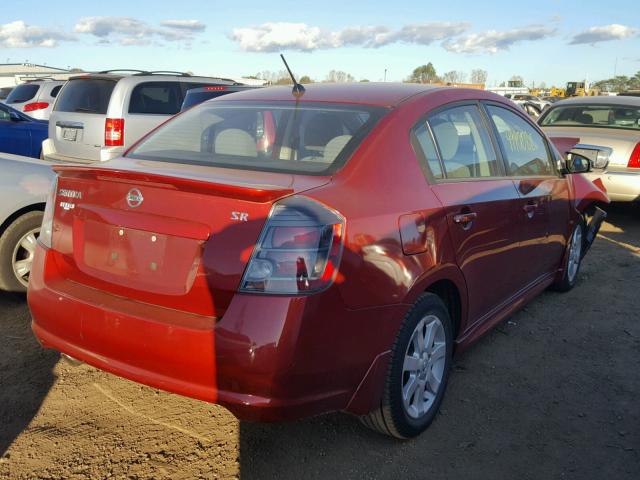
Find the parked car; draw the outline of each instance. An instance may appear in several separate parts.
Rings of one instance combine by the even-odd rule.
[[[38,158],[41,154],[43,141],[48,137],[48,122],[34,119],[24,114],[5,104],[0,104],[0,152],[2,152]]]
[[[563,99],[562,97],[554,96],[544,96],[546,97],[542,97],[542,100],[547,102],[550,104],[556,103],[557,102]]]
[[[123,157],[99,164],[56,166],[57,182],[48,201],[29,286],[33,330],[42,344],[102,369],[151,386],[223,405],[243,420],[282,420],[340,410],[363,416],[365,425],[399,438],[415,437],[432,422],[444,395],[454,351],[460,351],[549,286],[565,292],[575,286],[581,262],[604,216],[594,202],[608,202],[605,194],[577,172],[588,171],[589,161],[578,155],[567,163],[532,120],[509,100],[482,90],[386,84],[316,84],[293,92],[287,87],[250,90],[205,102],[177,116],[144,138]]]
[[[3,87],[1,88],[0,89],[0,103],[4,103],[8,95],[10,94],[14,87]]]
[[[0,224],[0,290],[19,292],[26,291],[37,240],[39,235],[45,203],[55,175],[49,164],[41,160],[0,153]]]
[[[594,169],[589,175],[591,179],[599,179],[604,185],[611,200],[623,202],[636,202],[640,200],[640,98],[631,96],[612,96],[608,97],[577,97],[557,102],[540,117],[539,124],[550,137],[576,137],[580,144],[573,150],[591,157]]]
[[[168,72],[141,72],[126,74],[122,71],[106,71],[96,74],[84,74],[70,78],[61,93],[52,113],[49,126],[49,138],[44,145],[44,158],[56,162],[71,162],[104,161],[120,155],[144,135],[175,114],[179,112],[188,89],[206,86],[234,86],[236,81]]]
[[[183,111],[188,109],[205,101],[220,97],[228,94],[261,87],[241,85],[235,85],[231,86],[211,86],[189,89],[186,93],[180,110]]]
[[[525,102],[533,104],[537,106],[540,111],[542,111],[546,108],[551,105],[551,101],[544,100],[534,95],[526,94],[515,94],[510,98],[514,101],[519,102]]]
[[[43,120],[48,120],[50,116],[54,102],[65,81],[53,80],[34,80],[16,86],[7,97],[5,103],[16,109],[21,111],[36,119]]]
[[[542,112],[538,105],[534,103],[526,101],[520,100],[513,100],[513,102],[525,111],[528,115],[534,119],[536,119],[540,116]]]

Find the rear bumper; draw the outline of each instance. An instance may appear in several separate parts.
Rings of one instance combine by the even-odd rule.
[[[321,310],[316,297],[297,297],[236,295],[220,320],[139,303],[66,281],[50,286],[45,281],[47,268],[56,268],[47,261],[47,250],[39,244],[31,275],[28,298],[33,320],[33,331],[42,344],[108,372],[157,388],[223,405],[242,420],[273,421],[293,419],[336,410],[345,410],[358,414],[365,414],[379,401],[389,348],[406,307],[402,305],[355,311],[344,310],[337,298],[323,298]]]
[[[124,147],[103,147],[96,151],[96,158],[73,157],[60,154],[56,149],[55,144],[50,137],[43,142],[42,149],[43,158],[54,163],[81,163],[85,164],[92,163],[99,161],[107,161],[121,156],[125,151]]]
[[[611,201],[620,202],[629,202],[640,201],[640,169],[620,169],[618,170],[608,170],[601,172],[592,172],[587,175],[591,180],[600,179],[604,186]]]

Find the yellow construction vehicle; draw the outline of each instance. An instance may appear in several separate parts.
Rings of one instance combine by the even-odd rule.
[[[589,84],[584,81],[580,82],[568,82],[566,89],[566,97],[581,96],[598,96],[600,92],[599,89],[589,88]]]

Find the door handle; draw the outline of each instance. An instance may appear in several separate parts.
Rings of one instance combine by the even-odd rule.
[[[463,229],[467,230],[471,228],[473,222],[477,217],[477,212],[466,212],[464,213],[456,214],[453,218],[454,223],[461,225]]]
[[[523,206],[523,209],[526,214],[528,218],[532,218],[534,216],[535,212],[538,207],[538,203],[536,202],[531,202]]]

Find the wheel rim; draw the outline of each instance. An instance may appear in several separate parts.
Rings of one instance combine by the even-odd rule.
[[[31,230],[21,237],[14,248],[12,259],[12,265],[14,274],[18,280],[24,287],[28,286],[29,277],[33,262],[37,240],[39,234],[40,228]]]
[[[568,267],[568,278],[570,282],[573,282],[577,274],[581,259],[582,241],[582,229],[579,224],[574,231],[571,241],[569,253]]]
[[[402,396],[404,409],[408,416],[415,419],[420,418],[428,412],[435,400],[444,376],[446,353],[446,340],[444,327],[439,318],[433,315],[428,315],[419,321],[413,332],[404,357],[402,380]]]

